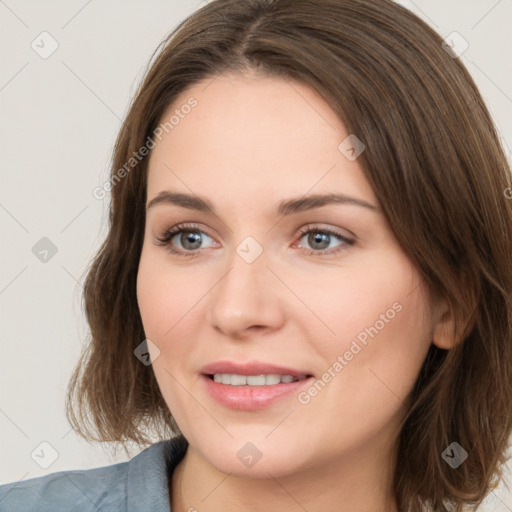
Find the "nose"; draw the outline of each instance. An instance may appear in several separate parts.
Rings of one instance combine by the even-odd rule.
[[[256,333],[262,334],[279,329],[285,321],[286,312],[284,292],[282,284],[268,267],[269,260],[266,256],[265,250],[256,260],[249,263],[234,250],[226,265],[226,269],[218,283],[212,290],[209,297],[208,320],[213,327],[227,336],[234,339],[244,339]]]

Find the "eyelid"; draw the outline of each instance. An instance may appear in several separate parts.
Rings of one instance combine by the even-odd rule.
[[[321,223],[310,223],[300,228],[297,234],[301,236],[305,233],[312,231],[327,232],[345,239],[350,239],[354,242],[357,238],[356,235],[347,229],[337,228],[332,227],[324,225]],[[343,233],[346,232],[346,234]]]

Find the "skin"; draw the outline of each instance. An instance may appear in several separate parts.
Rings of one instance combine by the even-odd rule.
[[[324,512],[397,511],[391,488],[396,439],[407,401],[431,343],[449,349],[453,322],[445,303],[438,303],[431,312],[423,281],[398,244],[380,208],[378,198],[366,178],[358,158],[351,162],[337,147],[349,134],[328,104],[313,90],[298,82],[252,73],[244,75],[224,75],[195,84],[180,95],[162,118],[166,119],[192,96],[199,104],[159,141],[149,157],[147,204],[164,189],[208,198],[215,209],[215,215],[161,202],[147,210],[144,242],[137,279],[137,296],[146,336],[155,344],[151,352],[155,375],[168,407],[191,445],[169,482],[172,511],[261,511],[266,510]],[[260,411],[240,411],[219,404],[207,394],[199,370],[206,364],[221,360],[244,362],[258,360],[300,369],[319,379],[349,349],[354,338],[372,325],[397,302],[402,308],[307,404],[301,403],[296,392]],[[339,192],[375,205],[377,211],[350,204],[332,204],[282,217],[275,213],[278,203],[291,197]],[[198,250],[177,234],[167,246],[156,245],[162,233],[180,223],[195,223],[203,233]],[[235,251],[247,236],[252,236],[264,251],[250,264]],[[242,464],[236,453],[249,441],[261,452],[261,459],[250,468]],[[355,241],[350,245],[332,235],[318,241],[298,230],[311,226],[313,232],[331,229]],[[194,254],[191,258],[170,253],[170,246]],[[324,255],[326,245],[339,252]]]

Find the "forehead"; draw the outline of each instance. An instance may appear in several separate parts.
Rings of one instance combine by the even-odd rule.
[[[237,193],[239,198],[254,199],[247,194],[268,196],[271,190],[303,195],[314,188],[314,192],[321,192],[334,186],[346,193],[353,193],[369,200],[376,200],[357,160],[350,162],[338,147],[349,135],[340,119],[318,93],[303,83],[285,78],[254,75],[222,75],[196,83],[179,95],[161,118],[161,140],[155,138],[156,146],[149,157],[148,199],[164,188],[189,188],[202,194],[223,188],[223,194]]]

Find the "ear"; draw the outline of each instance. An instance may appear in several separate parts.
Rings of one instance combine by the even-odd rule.
[[[442,349],[451,349],[456,345],[455,332],[455,322],[453,314],[446,299],[442,299],[437,303],[436,310],[433,315],[432,343]]]
[[[433,315],[433,326],[432,343],[438,347],[444,349],[452,349],[460,342],[464,340],[471,332],[476,322],[476,305],[472,296],[472,311],[466,317],[464,329],[461,335],[457,335],[455,331],[455,318],[447,300],[443,298],[437,302],[436,309]]]

